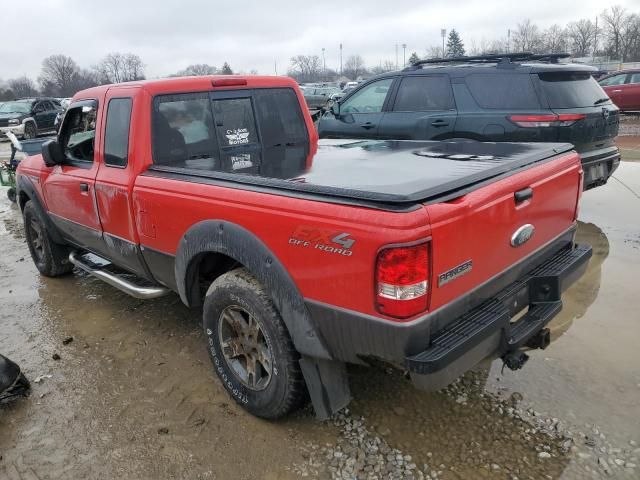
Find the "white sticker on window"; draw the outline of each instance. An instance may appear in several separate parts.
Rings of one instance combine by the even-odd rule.
[[[237,129],[228,129],[225,135],[228,139],[229,145],[237,145],[250,143],[248,138],[250,134],[247,128],[239,128]]]
[[[231,157],[232,167],[234,171],[236,170],[249,168],[253,166],[253,162],[251,160],[251,154],[240,154],[242,155],[233,156]]]

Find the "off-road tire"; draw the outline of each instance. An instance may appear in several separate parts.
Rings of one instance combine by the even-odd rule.
[[[15,204],[17,199],[16,192],[15,188],[12,187],[8,189],[7,194],[8,199]]]
[[[25,235],[29,250],[35,265],[38,270],[42,275],[50,277],[56,277],[71,272],[74,266],[68,260],[69,250],[66,246],[55,243],[51,236],[47,230],[46,223],[32,201],[28,201],[24,207],[23,212]]]
[[[284,323],[274,304],[262,285],[245,268],[239,268],[222,275],[212,283],[206,294],[203,310],[203,325],[208,344],[208,350],[215,371],[225,388],[238,404],[255,416],[270,419],[279,418],[302,406],[307,399],[308,395],[299,364],[299,355],[295,348]],[[264,339],[271,353],[272,367],[269,382],[262,390],[257,391],[245,385],[228,363],[224,353],[220,333],[223,312],[238,307],[252,316],[260,328]]]
[[[36,138],[37,134],[37,130],[36,125],[32,122],[26,122],[24,128],[24,139],[32,139]]]

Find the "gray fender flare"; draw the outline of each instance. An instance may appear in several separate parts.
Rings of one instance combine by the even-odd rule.
[[[178,246],[175,262],[175,276],[179,293],[182,300],[187,306],[196,306],[200,304],[200,292],[193,288],[197,281],[197,258],[208,253],[218,253],[226,255],[245,266],[267,290],[283,318],[296,348],[300,354],[319,359],[331,359],[331,355],[326,347],[307,310],[302,295],[283,265],[261,240],[248,230],[236,224],[221,220],[205,220],[194,225],[184,234]]]

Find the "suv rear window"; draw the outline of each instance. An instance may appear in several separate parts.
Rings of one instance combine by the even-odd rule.
[[[449,78],[441,75],[439,76],[409,76],[402,79],[395,102],[393,111],[415,111],[450,110],[455,108]]]
[[[596,105],[598,100],[607,98],[607,95],[590,73],[562,72],[554,72],[552,73],[540,73],[539,75],[544,93],[551,108],[565,108],[588,107]]]
[[[483,108],[490,109],[540,109],[540,104],[536,94],[529,74],[519,74],[479,73],[469,75],[465,80],[468,87],[477,104]]]

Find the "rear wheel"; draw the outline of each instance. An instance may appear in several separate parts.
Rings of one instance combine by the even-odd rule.
[[[216,373],[229,393],[241,406],[254,415],[265,418],[279,418],[301,406],[306,398],[306,389],[298,362],[299,358],[280,314],[260,283],[243,267],[220,276],[210,287],[204,302],[203,324],[208,340],[208,350]]]
[[[55,243],[51,237],[46,227],[46,223],[35,206],[32,201],[28,201],[23,210],[25,234],[29,250],[35,265],[41,274],[51,277],[55,277],[69,272],[73,269],[73,265],[68,261],[69,250],[66,246]]]
[[[35,126],[32,122],[28,122],[25,124],[24,131],[24,138],[27,139],[32,139],[36,137],[37,133],[36,127]]]

